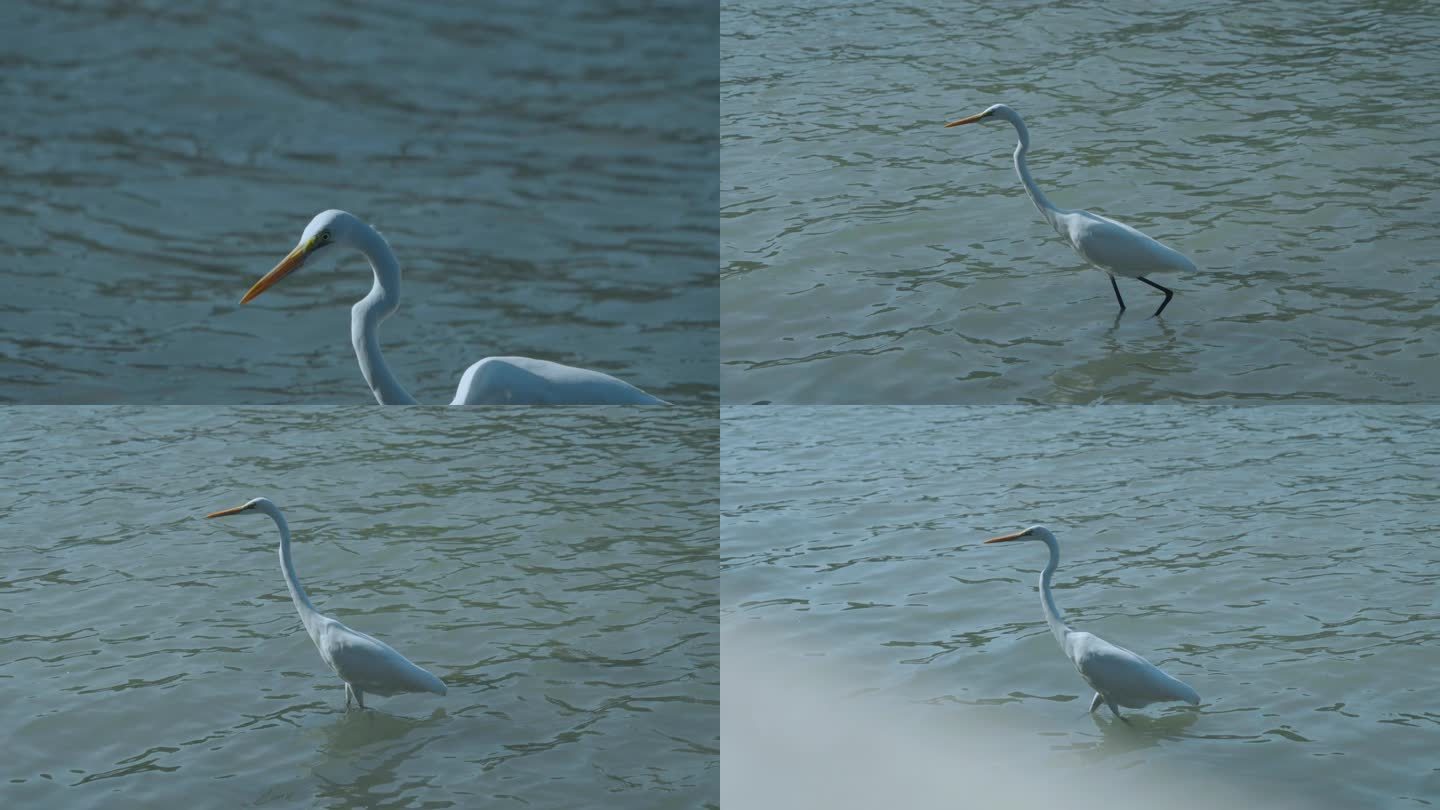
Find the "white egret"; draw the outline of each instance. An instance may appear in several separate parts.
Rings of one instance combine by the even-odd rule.
[[[305,229],[297,246],[274,268],[254,284],[239,302],[247,303],[297,269],[318,252],[335,244],[362,252],[373,270],[374,282],[370,293],[352,307],[351,328],[352,344],[364,378],[379,404],[416,404],[416,400],[399,384],[382,357],[378,340],[378,325],[399,308],[401,268],[394,254],[379,232],[347,212],[330,209],[315,216]],[[669,404],[628,383],[599,372],[526,357],[488,357],[470,366],[463,374],[451,405],[512,404],[522,405]]]
[[[1033,181],[1025,161],[1030,142],[1028,130],[1018,113],[1006,105],[996,104],[978,114],[946,124],[952,127],[998,118],[1012,123],[1017,133],[1019,142],[1014,153],[1015,169],[1028,195],[1045,220],[1067,241],[1087,263],[1107,273],[1122,313],[1126,308],[1115,279],[1116,275],[1137,279],[1163,292],[1165,297],[1151,317],[1159,316],[1173,297],[1173,291],[1147,278],[1148,274],[1156,272],[1195,272],[1195,265],[1186,256],[1127,225],[1087,211],[1061,209],[1053,205]]]
[[[287,523],[278,507],[266,498],[256,498],[238,507],[210,513],[206,518],[216,518],[252,511],[268,514],[275,522],[280,532],[279,553],[282,573],[301,621],[325,662],[346,684],[347,711],[352,699],[364,710],[364,693],[388,696],[405,693],[429,692],[445,696],[447,688],[440,678],[411,662],[387,644],[319,613],[310,601],[296,574],[290,554],[290,535]]]
[[[1028,540],[1046,543],[1049,550],[1049,561],[1040,575],[1039,588],[1046,620],[1052,633],[1081,676],[1096,693],[1088,710],[1093,713],[1102,701],[1123,721],[1117,707],[1141,708],[1152,703],[1182,701],[1194,705],[1200,702],[1199,695],[1193,688],[1164,672],[1137,654],[1107,642],[1087,632],[1073,630],[1066,624],[1051,595],[1051,578],[1059,563],[1058,543],[1054,535],[1043,526],[1033,526],[1023,531],[990,539],[985,543],[996,543]]]

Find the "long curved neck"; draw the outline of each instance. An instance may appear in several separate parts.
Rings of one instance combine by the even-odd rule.
[[[378,329],[381,322],[399,308],[400,266],[388,244],[380,234],[367,226],[361,226],[354,235],[353,244],[366,258],[370,264],[374,275],[374,283],[370,292],[352,307],[352,343],[362,374],[376,399],[381,405],[402,404],[417,404],[394,376],[385,362],[378,343]]]
[[[1061,210],[1052,204],[1036,184],[1029,171],[1026,156],[1030,143],[1028,130],[1022,119],[1017,114],[1007,118],[1016,130],[1019,142],[1014,153],[1014,162],[1017,173],[1028,195],[1037,209],[1052,227],[1056,227],[1056,215]]]
[[[308,634],[318,643],[318,619],[321,615],[310,601],[297,576],[291,555],[291,538],[287,522],[279,509],[269,504],[264,504],[259,507],[275,521],[280,534],[279,554],[282,572],[296,609]]]
[[[1039,585],[1044,613],[1052,634],[1063,647],[1066,635],[1071,631],[1055,603],[1051,591],[1051,585],[1052,577],[1059,564],[1059,551],[1058,544],[1051,538],[1046,538],[1045,542],[1049,549],[1049,559],[1040,576]]]

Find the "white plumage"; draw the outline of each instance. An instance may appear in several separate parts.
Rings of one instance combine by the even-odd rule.
[[[1126,307],[1115,279],[1116,275],[1136,279],[1163,292],[1165,297],[1151,317],[1159,316],[1173,297],[1173,291],[1149,279],[1148,274],[1159,272],[1195,272],[1195,265],[1186,256],[1130,226],[1084,210],[1061,209],[1053,205],[1035,183],[1028,169],[1026,158],[1030,142],[1028,130],[1018,113],[1006,105],[996,104],[979,114],[946,124],[951,127],[997,119],[1008,121],[1016,130],[1019,142],[1014,153],[1015,169],[1033,204],[1046,220],[1077,252],[1089,264],[1107,273],[1122,313]]]
[[[352,307],[351,339],[360,369],[374,397],[381,404],[418,404],[395,377],[384,360],[378,341],[379,324],[399,308],[401,266],[381,233],[347,212],[329,209],[315,216],[305,229],[298,245],[274,268],[254,284],[241,299],[241,305],[248,302],[303,265],[314,254],[335,244],[361,252],[370,264],[375,278],[370,292]],[[548,361],[519,357],[490,357],[473,364],[463,374],[451,405],[509,404],[518,405],[578,405],[615,404],[664,405],[668,403],[610,375]]]
[[[323,660],[346,684],[347,710],[352,699],[363,709],[365,693],[389,696],[405,693],[429,692],[445,696],[447,688],[441,679],[410,661],[387,644],[369,635],[349,628],[337,620],[319,613],[310,601],[296,574],[290,552],[290,532],[282,513],[274,503],[264,498],[256,498],[241,506],[211,513],[208,518],[222,517],[249,511],[257,511],[268,515],[275,521],[280,534],[279,552],[282,574],[301,620]]]
[[[1051,596],[1051,580],[1059,561],[1058,542],[1053,534],[1043,526],[1034,526],[1023,531],[986,540],[990,543],[1030,540],[1046,543],[1050,553],[1049,559],[1041,574],[1039,582],[1043,610],[1052,633],[1081,676],[1096,693],[1090,706],[1091,713],[1103,702],[1122,720],[1118,707],[1141,708],[1154,703],[1180,701],[1195,705],[1201,701],[1198,693],[1188,685],[1164,672],[1134,652],[1110,643],[1090,633],[1071,629],[1064,621]]]

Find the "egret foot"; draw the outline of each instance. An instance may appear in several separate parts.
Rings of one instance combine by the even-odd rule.
[[[346,711],[349,710],[352,698],[358,705],[359,709],[364,710],[365,708],[363,701],[363,691],[353,687],[350,683],[346,683],[345,687],[347,699],[346,706]]]
[[[1173,296],[1173,291],[1142,276],[1137,278],[1141,281],[1163,292],[1165,296],[1163,301],[1152,315],[1151,318],[1159,316],[1166,307]]]

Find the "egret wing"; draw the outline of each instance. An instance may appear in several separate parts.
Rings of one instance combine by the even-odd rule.
[[[1152,272],[1181,271],[1194,271],[1194,264],[1182,254],[1128,225],[1085,211],[1068,212],[1063,218],[1064,232],[1079,254],[1089,263],[1112,273],[1127,277],[1138,277]]]
[[[327,661],[343,680],[366,692],[384,696],[414,692],[446,693],[446,687],[438,677],[411,662],[387,644],[367,634],[351,629],[336,621],[331,620],[321,633],[321,648]]]
[[[1067,650],[1083,678],[1097,691],[1116,704],[1131,708],[1140,708],[1155,702],[1184,701],[1193,704],[1199,703],[1199,696],[1192,688],[1162,671],[1139,655],[1085,632],[1072,632],[1067,639]]]
[[[546,405],[618,404],[662,405],[667,403],[617,378],[598,372],[525,357],[490,357],[473,364],[463,374],[451,405],[539,404]]]

